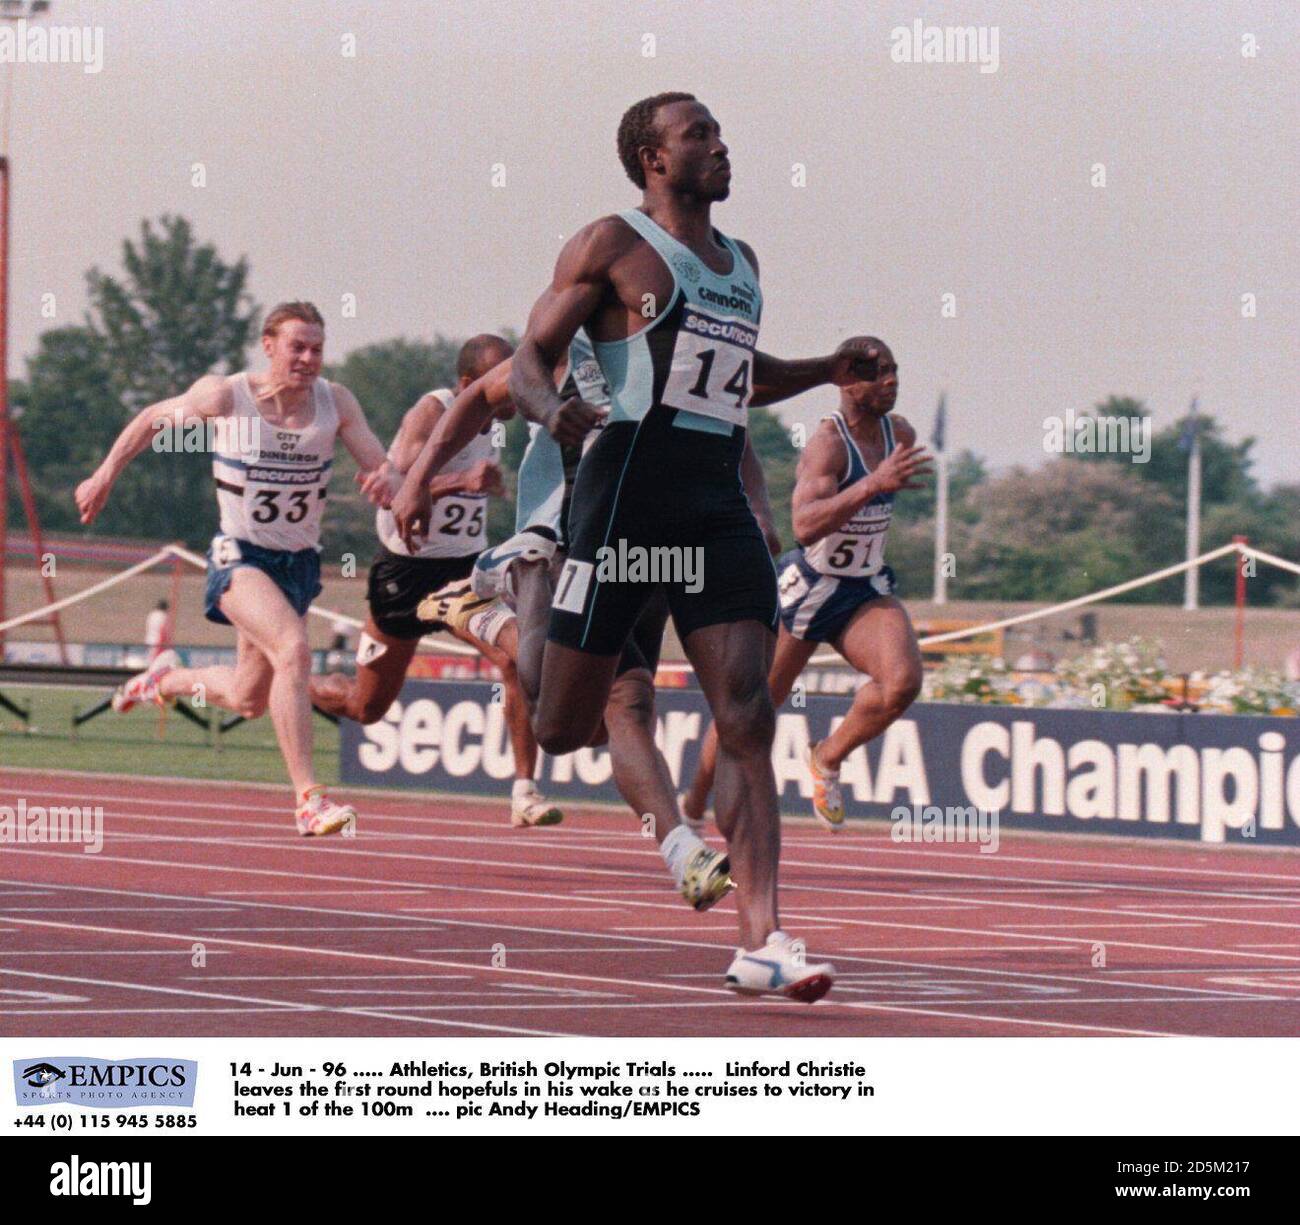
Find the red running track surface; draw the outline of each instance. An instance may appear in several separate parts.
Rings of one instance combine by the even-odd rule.
[[[0,845],[0,1033],[10,1036],[654,1035],[658,1036],[1167,1035],[1300,1035],[1300,861],[1293,853],[1004,833],[996,855],[969,845],[898,845],[878,823],[833,836],[806,822],[786,823],[782,864],[783,926],[841,971],[832,994],[812,1007],[776,999],[738,1000],[721,983],[736,942],[733,901],[697,916],[673,892],[656,849],[626,812],[572,808],[558,828],[514,830],[508,824],[508,803],[383,792],[352,796],[362,814],[356,838],[302,839],[294,833],[286,788],[10,769],[0,772],[0,804],[98,804],[104,807],[105,844],[97,855],[74,845]]]

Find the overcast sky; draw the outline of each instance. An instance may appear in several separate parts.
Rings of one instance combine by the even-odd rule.
[[[785,357],[821,353],[852,332],[872,331],[891,343],[901,364],[900,410],[928,434],[939,390],[949,392],[951,447],[971,446],[995,466],[1043,461],[1044,418],[1121,393],[1145,399],[1161,426],[1183,412],[1194,390],[1234,437],[1255,433],[1264,481],[1299,480],[1297,299],[1300,265],[1300,5],[1293,3],[840,3],[605,3],[382,0],[54,0],[49,22],[103,27],[103,71],[67,64],[11,64],[14,189],[11,372],[19,376],[41,330],[82,318],[86,268],[117,269],[121,242],[147,216],[179,211],[229,259],[248,254],[258,302],[309,296],[326,312],[330,354],[398,335],[463,334],[522,323],[565,237],[596,216],[638,203],[613,150],[618,117],[632,100],[668,88],[696,92],[721,122],[735,169],[732,198],[716,210],[716,224],[757,248],[765,291],[762,348]],[[891,30],[925,24],[996,27],[998,68],[892,61]],[[811,420],[835,402],[825,390],[791,402],[787,420]],[[53,293],[58,318],[41,318],[42,295]],[[1242,294],[1255,294],[1257,316],[1242,318]],[[356,319],[341,318],[345,294],[356,295]],[[956,318],[942,317],[943,294],[956,295]],[[1243,35],[1257,38],[1258,55],[1242,56]]]

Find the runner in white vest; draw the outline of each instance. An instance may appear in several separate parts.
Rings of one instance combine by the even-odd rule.
[[[486,544],[486,520],[489,496],[504,492],[490,418],[429,484],[432,506],[429,530],[413,549],[404,544],[389,510],[381,507],[375,518],[380,545],[370,568],[367,594],[369,614],[358,645],[355,676],[337,673],[311,679],[313,704],[331,714],[368,724],[380,721],[398,696],[421,637],[442,630],[473,646],[500,670],[505,686],[504,714],[513,752],[516,773],[510,817],[515,826],[550,825],[562,820],[562,812],[543,798],[533,778],[538,753],[512,656],[493,644],[496,632],[487,631],[487,640],[440,618],[421,620],[416,609],[428,594],[467,576]],[[483,333],[466,342],[458,356],[456,389],[439,389],[424,396],[406,413],[388,457],[397,472],[406,472],[458,393],[512,355],[512,346],[502,337]],[[503,617],[488,618],[497,630]]]
[[[114,709],[124,713],[143,701],[167,706],[178,698],[201,694],[204,701],[252,719],[269,710],[297,799],[296,822],[299,834],[317,836],[337,832],[355,821],[356,811],[329,798],[314,776],[309,680],[310,654],[304,616],[320,588],[319,536],[336,441],[341,441],[359,465],[358,483],[370,501],[387,506],[398,478],[350,390],[321,378],[325,322],[314,305],[295,301],[273,308],[263,324],[262,344],[271,366],[266,372],[203,376],[187,392],[145,408],[126,426],[95,473],[76,489],[81,522],[91,524],[106,502],[113,485],[131,459],[168,437],[199,425],[207,431],[220,510],[220,530],[209,550],[205,609],[208,619],[237,629],[237,661],[234,667],[183,668],[175,651],[165,651],[114,695]]]

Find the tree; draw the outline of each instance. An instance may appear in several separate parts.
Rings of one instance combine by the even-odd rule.
[[[90,302],[86,325],[44,333],[37,354],[28,363],[28,379],[22,389],[23,435],[37,480],[38,507],[50,527],[74,527],[78,521],[71,497],[78,481],[88,475],[130,416],[147,404],[176,395],[206,372],[228,373],[240,369],[254,330],[256,308],[246,294],[247,260],[226,264],[211,245],[197,245],[188,220],[165,215],[156,226],[144,220],[138,242],[123,242],[124,277],[120,280],[93,267],[87,277]],[[126,472],[93,530],[97,533],[181,539],[198,548],[206,544],[216,524],[208,454],[148,452]]]
[[[957,571],[950,590],[957,598],[1038,601],[1064,600],[1122,582],[1163,565],[1179,552],[1182,522],[1170,495],[1146,482],[1131,469],[1063,457],[1031,471],[1019,467],[976,488],[972,498],[973,521],[960,524],[956,536]],[[1168,583],[1137,590],[1124,599],[1134,602],[1169,601],[1172,597]]]
[[[748,416],[750,436],[755,452],[763,469],[777,532],[785,549],[794,547],[791,506],[799,452],[792,441],[789,431],[778,415],[770,409],[759,406],[750,408]]]
[[[70,326],[42,333],[36,355],[28,361],[29,378],[11,385],[11,399],[28,461],[40,523],[48,531],[75,531],[81,529],[71,490],[96,466],[120,429],[121,409],[98,338],[86,327]],[[17,515],[18,495],[16,483],[10,483],[11,515]]]

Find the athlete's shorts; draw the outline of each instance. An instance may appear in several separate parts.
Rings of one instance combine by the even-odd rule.
[[[893,594],[895,587],[894,571],[885,565],[873,576],[858,578],[841,578],[822,575],[808,564],[801,547],[782,555],[777,564],[781,623],[792,636],[811,643],[835,642],[859,608],[875,599]]]
[[[671,411],[653,413],[639,423],[621,421],[607,426],[580,463],[571,500],[569,556],[557,582],[548,637],[553,642],[596,655],[620,654],[651,597],[662,590],[680,638],[711,625],[755,619],[775,631],[778,615],[774,565],[739,478],[739,463],[744,444],[743,429],[717,435],[674,427]]]
[[[228,589],[236,569],[242,566],[252,567],[268,575],[284,595],[297,614],[302,617],[322,589],[320,578],[320,554],[314,547],[296,551],[269,549],[232,537],[217,535],[213,540],[207,554],[207,572],[205,594],[205,617],[218,624],[232,624],[219,607],[221,598]]]
[[[371,564],[368,579],[367,599],[372,619],[382,633],[393,639],[412,640],[445,628],[442,623],[421,621],[416,615],[416,608],[424,597],[453,581],[467,578],[472,571],[476,555],[450,558],[420,558],[397,554],[381,545]]]
[[[620,676],[626,672],[638,669],[648,670],[653,675],[657,671],[664,633],[669,613],[668,601],[664,593],[660,592],[649,600],[634,627],[631,635],[624,647],[616,672]]]

